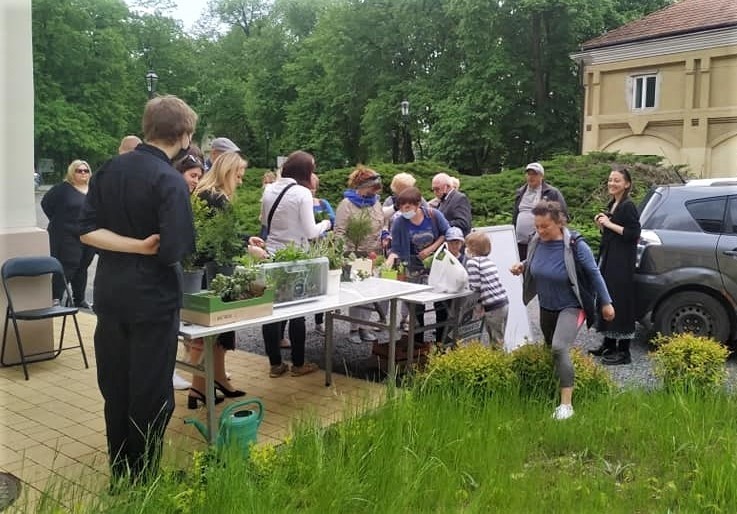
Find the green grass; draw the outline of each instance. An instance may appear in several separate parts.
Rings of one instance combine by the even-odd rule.
[[[298,428],[293,439],[280,447],[253,450],[251,460],[230,456],[218,462],[198,454],[184,477],[168,472],[154,484],[112,497],[103,494],[83,505],[78,503],[74,512],[155,513],[306,512],[322,513],[489,512],[522,513],[574,513],[733,512],[737,503],[737,481],[733,480],[737,463],[737,433],[733,428],[737,413],[737,400],[726,393],[690,395],[628,390],[578,404],[575,417],[561,423],[551,419],[553,402],[523,399],[512,392],[486,401],[435,391],[427,393],[403,389],[381,409],[324,430],[307,424]]]

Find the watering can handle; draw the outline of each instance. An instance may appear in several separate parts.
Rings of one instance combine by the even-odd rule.
[[[228,406],[222,411],[220,419],[221,424],[230,417],[235,410],[245,406],[253,404],[259,406],[258,413],[258,423],[260,424],[263,418],[264,414],[264,408],[263,403],[258,399],[254,398],[236,402]]]

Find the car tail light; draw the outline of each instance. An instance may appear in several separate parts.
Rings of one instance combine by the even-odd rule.
[[[655,232],[651,230],[644,229],[641,232],[639,240],[637,245],[636,264],[636,268],[640,269],[641,260],[647,247],[655,245],[660,245],[662,244],[661,240]]]

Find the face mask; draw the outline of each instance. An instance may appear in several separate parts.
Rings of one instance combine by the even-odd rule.
[[[190,148],[190,144],[185,148],[181,148],[177,154],[172,158],[172,162],[176,162],[182,159],[187,155]]]
[[[413,218],[416,214],[416,212],[415,210],[411,210],[411,211],[402,212],[402,216],[406,219],[409,220]]]

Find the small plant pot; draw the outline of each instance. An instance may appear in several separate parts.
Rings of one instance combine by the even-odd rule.
[[[380,278],[397,280],[398,278],[398,273],[396,270],[392,270],[388,269],[389,270],[381,270],[380,273]]]
[[[342,269],[334,270],[330,269],[332,270],[328,270],[327,285],[326,295],[330,296],[339,295],[341,278],[343,273]]]
[[[200,269],[190,270],[183,270],[182,291],[184,293],[199,293],[202,289],[202,281],[205,270],[201,268]]]

